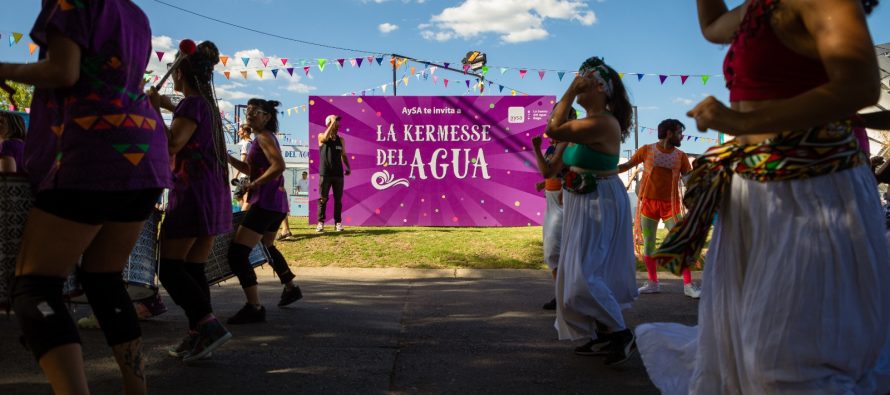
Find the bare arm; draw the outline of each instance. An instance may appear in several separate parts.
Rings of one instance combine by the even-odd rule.
[[[635,153],[628,161],[618,166],[618,173],[622,173],[630,169],[635,168],[638,164],[642,162],[644,158],[644,148],[639,148]]]
[[[714,43],[723,44],[731,42],[732,38],[737,30],[742,20],[747,2],[730,11],[723,0],[697,0],[699,22],[702,33],[706,40]]]
[[[325,132],[321,134],[318,135],[318,140],[320,145],[330,140],[333,136],[332,130],[335,126],[334,122],[331,122],[331,124],[327,126]]]
[[[235,168],[239,172],[245,174],[249,174],[249,165],[244,161],[239,160],[235,158],[228,154],[227,158],[227,162]]]
[[[344,171],[347,176],[351,174],[351,168],[346,150],[345,145],[345,141],[341,136],[341,144],[342,146],[341,157],[345,167]]]
[[[11,156],[0,156],[0,173],[8,172],[9,173],[14,173],[17,171],[16,166],[15,159]]]
[[[711,96],[707,98],[687,114],[696,118],[698,130],[714,129],[732,135],[747,135],[808,128],[847,118],[861,109],[877,102],[880,92],[878,68],[873,46],[860,3],[844,0],[800,1],[785,2],[798,13],[816,45],[816,49],[830,80],[825,84],[792,98],[779,100],[750,112],[743,113],[731,110]]]
[[[0,80],[10,80],[32,85],[38,88],[51,89],[71,87],[80,79],[81,48],[72,40],[54,30],[49,30],[47,38],[48,49],[45,58],[35,63],[23,64],[0,64]]]
[[[171,155],[174,155],[180,151],[188,142],[194,134],[197,128],[197,124],[191,119],[182,117],[178,117],[173,119],[170,129],[168,144],[168,148]]]
[[[260,144],[260,147],[270,163],[270,167],[261,175],[255,180],[251,181],[252,187],[258,187],[280,176],[285,171],[285,164],[280,150],[273,140],[274,138],[270,134],[264,133],[258,133],[255,140],[255,143]]]

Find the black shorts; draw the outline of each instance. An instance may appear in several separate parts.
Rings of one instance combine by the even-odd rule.
[[[287,213],[272,211],[260,208],[252,205],[247,211],[247,213],[241,225],[242,226],[255,232],[262,234],[269,232],[277,232],[281,224],[287,216]]]
[[[119,222],[124,223],[145,221],[154,209],[163,190],[159,188],[125,191],[100,191],[65,189],[57,189],[38,192],[34,207],[61,218],[79,223],[91,225],[97,225],[107,222]]]

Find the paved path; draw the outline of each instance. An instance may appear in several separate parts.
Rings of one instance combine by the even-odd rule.
[[[558,342],[553,327],[554,312],[541,310],[541,305],[552,297],[552,284],[548,272],[529,270],[445,270],[296,268],[296,273],[305,297],[287,309],[275,307],[281,288],[268,269],[259,271],[261,295],[268,309],[266,324],[229,326],[236,337],[208,359],[190,367],[166,356],[165,349],[180,340],[186,321],[180,310],[164,295],[170,311],[142,324],[148,358],[147,371],[150,392],[157,394],[399,393],[530,393],[657,394],[638,356],[616,369],[604,367],[600,358],[575,356],[571,349],[580,343]],[[48,394],[49,388],[32,358],[17,342],[18,327],[13,317],[0,316],[0,394]],[[697,302],[683,296],[679,280],[662,280],[664,294],[643,296],[626,315],[630,325],[653,321],[695,322]],[[119,393],[119,380],[114,362],[99,330],[83,330],[82,334],[89,381],[94,394]],[[241,307],[244,298],[236,282],[230,281],[212,290],[217,315],[227,317]],[[76,308],[75,318],[88,314],[88,307]]]

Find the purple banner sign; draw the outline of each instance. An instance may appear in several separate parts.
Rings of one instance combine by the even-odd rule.
[[[457,97],[309,96],[310,177],[309,198],[309,222],[314,223],[317,217],[319,190],[319,155],[318,136],[326,131],[325,118],[330,115],[341,116],[340,131],[352,170],[351,175],[345,177],[342,218],[345,226],[530,226],[542,223],[545,209],[544,193],[535,191],[535,184],[543,179],[537,171],[531,138],[543,133],[555,100],[554,96],[463,96]],[[333,218],[333,191],[327,206],[327,218]]]

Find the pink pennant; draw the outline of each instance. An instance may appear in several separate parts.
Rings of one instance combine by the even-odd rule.
[[[265,57],[261,58],[261,60],[262,64],[263,62],[264,67],[267,67],[270,59],[268,57]]]
[[[538,71],[539,77],[542,81],[543,80],[545,73],[545,71],[543,70]]]
[[[310,70],[310,66],[306,66],[303,68],[306,76],[308,76]]]
[[[286,65],[288,60],[288,58],[281,58],[280,60],[282,64],[282,66]]]
[[[338,61],[338,62],[341,68],[343,67],[345,60],[346,59],[341,58],[336,60]]]
[[[463,64],[463,69],[465,73],[469,71],[470,66],[469,64],[465,64],[464,66]]]
[[[162,51],[157,51],[156,54],[158,58],[159,61],[161,61],[165,53]]]
[[[521,78],[524,78],[525,74],[526,76],[527,70],[525,69],[520,69],[519,72]]]
[[[448,79],[444,79],[444,86],[447,88],[449,81]]]
[[[681,75],[681,85],[685,85],[685,83],[689,77],[688,75]]]

